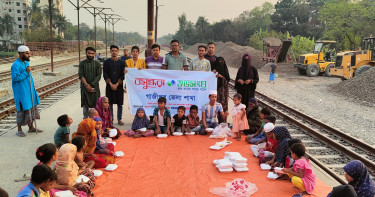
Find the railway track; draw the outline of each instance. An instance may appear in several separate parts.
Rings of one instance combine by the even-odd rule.
[[[56,68],[73,64],[78,62],[78,57],[74,57],[74,58],[67,59],[54,62],[54,68]],[[46,64],[34,65],[36,66],[31,66],[32,73],[44,71],[49,70],[51,65],[49,64],[51,63],[44,63]],[[5,71],[0,73],[0,82],[11,80],[11,71],[9,70],[10,71]]]
[[[60,100],[64,97],[68,95],[79,88],[78,78],[78,74],[75,74],[57,81],[36,89],[39,95],[41,104],[37,108],[41,111],[56,102]],[[8,100],[0,103],[0,136],[6,133],[11,129],[16,128],[16,107],[13,98]]]
[[[347,182],[344,177],[345,172],[342,170],[345,164],[352,160],[359,160],[364,163],[373,176],[375,175],[375,147],[368,144],[328,125],[321,121],[311,117],[271,98],[256,90],[256,97],[261,105],[270,109],[277,117],[277,126],[283,126],[287,127],[292,137],[295,138],[301,139],[305,145],[309,159],[322,169],[328,174],[342,184],[346,184]],[[234,81],[232,78],[229,84],[230,88],[230,95],[231,99],[236,92],[234,88]]]

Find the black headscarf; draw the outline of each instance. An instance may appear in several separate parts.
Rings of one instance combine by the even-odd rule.
[[[375,195],[375,184],[373,180],[371,179],[366,167],[361,161],[357,160],[353,160],[344,166],[344,170],[349,176],[353,178],[353,181],[349,182],[349,185],[352,185],[356,192],[358,196],[359,197],[367,197],[371,196],[371,197]]]
[[[225,61],[223,57],[217,57],[215,63],[212,65],[211,70],[216,70],[216,72],[217,72],[225,78],[228,83],[230,79],[230,77],[229,72]],[[222,87],[225,83],[224,83],[222,78],[218,78],[217,87],[218,88]]]
[[[251,79],[251,81],[254,77],[254,75],[251,64],[251,56],[247,53],[245,53],[242,58],[242,64],[241,62],[242,71],[244,72],[243,79],[244,80]],[[248,56],[248,59],[245,58]]]
[[[285,162],[285,158],[290,154],[288,146],[288,142],[291,138],[290,134],[287,129],[286,127],[282,126],[277,126],[279,127],[275,127],[272,132],[274,133],[276,140],[278,140],[278,145],[275,154],[275,161],[279,163],[283,163]]]
[[[349,185],[339,185],[341,186],[334,187],[332,191],[327,197],[357,197],[356,191],[354,190],[353,186]]]

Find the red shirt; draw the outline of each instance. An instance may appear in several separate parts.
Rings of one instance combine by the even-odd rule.
[[[267,137],[266,151],[269,151],[275,153],[276,149],[277,149],[278,141],[279,140],[269,138]]]

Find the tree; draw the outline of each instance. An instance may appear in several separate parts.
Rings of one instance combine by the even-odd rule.
[[[5,26],[3,22],[3,18],[1,16],[0,18],[0,37],[3,37],[5,33],[6,29],[5,31]]]
[[[208,31],[209,32],[210,25],[208,21],[205,17],[201,16],[199,16],[195,25],[195,27],[200,36],[200,41],[198,42],[204,42],[207,40],[205,39],[208,35]]]
[[[4,27],[5,33],[9,35],[13,34],[13,26],[15,23],[14,18],[8,14],[5,14],[2,20],[2,23]]]
[[[175,35],[175,39],[179,40],[183,43],[181,44],[185,44],[185,36],[187,28],[187,23],[186,14],[184,13],[180,16],[178,16],[179,25],[179,29],[176,33]]]

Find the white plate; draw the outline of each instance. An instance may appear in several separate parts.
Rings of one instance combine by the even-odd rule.
[[[173,135],[176,136],[182,136],[184,134],[181,132],[174,132]]]
[[[99,170],[93,170],[94,176],[97,177],[101,176],[103,173],[103,171]]]
[[[218,150],[219,150],[223,148],[223,147],[218,146],[214,145],[209,147],[211,148],[209,149]]]
[[[167,138],[169,136],[166,134],[158,134],[157,137],[160,138]]]
[[[278,175],[272,172],[269,172],[267,176],[268,179],[270,179],[274,180],[278,178]]]
[[[58,197],[76,197],[70,190],[66,190],[64,191],[59,191],[54,194]]]
[[[117,134],[117,130],[116,129],[112,129],[110,130],[109,131],[109,137],[115,137]]]
[[[116,151],[115,154],[115,156],[119,157],[123,157],[124,155],[123,151]]]
[[[227,168],[221,169],[223,168],[218,168],[218,170],[222,173],[229,173],[233,171],[233,168]]]
[[[261,164],[260,165],[261,169],[264,170],[270,170],[271,168],[271,166],[269,164],[263,163]]]
[[[191,133],[186,132],[185,134],[188,135],[195,135],[195,132],[189,132]]]
[[[106,142],[109,144],[110,143],[114,145],[115,146],[116,146],[116,142]]]
[[[285,174],[286,173],[281,170],[284,168],[279,167],[275,167],[274,170],[275,173]]]
[[[250,170],[246,167],[234,167],[234,169],[238,172],[245,172]]]
[[[77,183],[86,183],[90,180],[87,176],[81,175],[79,175],[77,179],[74,181]]]
[[[119,167],[115,164],[108,164],[106,168],[104,169],[107,171],[113,171]]]

